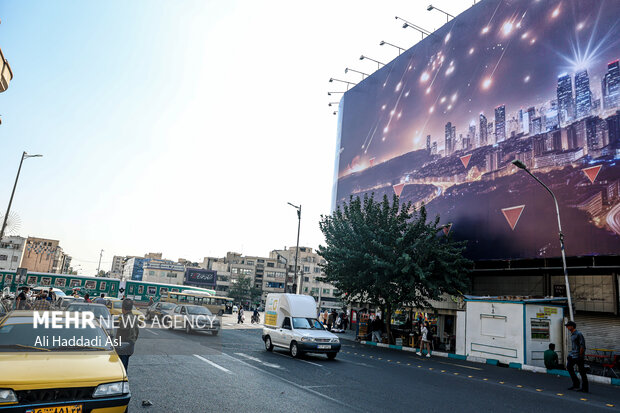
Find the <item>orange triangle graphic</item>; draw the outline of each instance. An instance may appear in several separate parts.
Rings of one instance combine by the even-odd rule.
[[[393,189],[396,195],[399,196],[400,196],[405,185],[404,183],[398,183],[400,184],[393,185]]]
[[[512,230],[514,230],[519,219],[526,205],[521,205],[519,206],[505,208],[501,210]]]
[[[370,159],[369,162],[370,166],[372,167],[374,166],[375,158],[376,157],[374,157]]]
[[[451,223],[449,224],[448,224],[443,227],[443,231],[446,236],[448,235],[451,229],[452,225],[452,223]]]
[[[586,175],[592,184],[596,178],[602,167],[602,165],[597,165],[599,166],[595,166],[582,169],[582,170]]]
[[[467,168],[467,167],[472,155],[470,153],[469,155],[461,156],[460,159],[464,167]]]

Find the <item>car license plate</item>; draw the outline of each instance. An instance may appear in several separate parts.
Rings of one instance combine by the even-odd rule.
[[[30,409],[32,410],[26,410],[26,413],[82,413],[82,405],[80,404],[78,405],[60,406],[40,408]]]
[[[331,345],[318,345],[318,349],[331,349]]]

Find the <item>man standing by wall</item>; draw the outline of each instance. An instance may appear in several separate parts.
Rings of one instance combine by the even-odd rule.
[[[589,386],[584,364],[586,345],[584,336],[576,328],[576,324],[573,320],[566,323],[567,330],[571,333],[570,340],[571,338],[572,349],[569,354],[566,368],[568,371],[571,377],[573,385],[568,390],[575,390],[587,393],[589,390]],[[581,389],[580,387],[580,383],[574,371],[575,363],[578,367],[581,378]]]

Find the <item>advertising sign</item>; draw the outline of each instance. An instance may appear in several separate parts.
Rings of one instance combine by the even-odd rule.
[[[455,18],[345,93],[340,105],[333,199],[334,206],[355,196],[374,193],[375,199],[398,194],[402,201],[426,205],[431,218],[439,214],[442,224],[453,223],[448,234],[457,239],[468,240],[467,255],[475,259],[550,257],[560,255],[555,205],[544,188],[511,162],[518,159],[553,190],[557,196],[564,225],[566,248],[568,255],[617,254],[620,250],[620,43],[620,2],[595,0],[561,1],[483,0]]]
[[[213,287],[216,283],[216,271],[208,270],[204,269],[188,268],[186,271],[186,284],[190,285],[203,286],[209,286]]]

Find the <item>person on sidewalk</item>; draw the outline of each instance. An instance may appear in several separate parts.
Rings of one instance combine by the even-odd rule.
[[[550,370],[557,369],[558,369],[559,365],[558,356],[556,352],[555,351],[555,344],[550,342],[548,350],[545,351],[543,355],[545,367]]]
[[[566,368],[569,373],[573,383],[569,390],[575,390],[586,393],[589,392],[589,385],[584,365],[586,345],[584,335],[576,329],[576,323],[573,321],[568,321],[566,326],[571,335],[570,340],[571,338],[572,349],[568,355]],[[581,388],[580,386],[580,382],[575,373],[574,369],[575,363],[578,367],[581,378]]]
[[[426,351],[427,349],[426,357],[430,358],[431,356],[430,352],[431,352],[429,336],[428,337],[429,331],[429,326],[427,322],[422,325],[421,332],[421,344],[420,351],[416,352],[418,356],[422,356],[422,353],[426,347]]]
[[[382,339],[382,324],[381,320],[379,316],[376,316],[370,325],[371,327],[372,337],[372,341],[374,342],[381,343]]]

